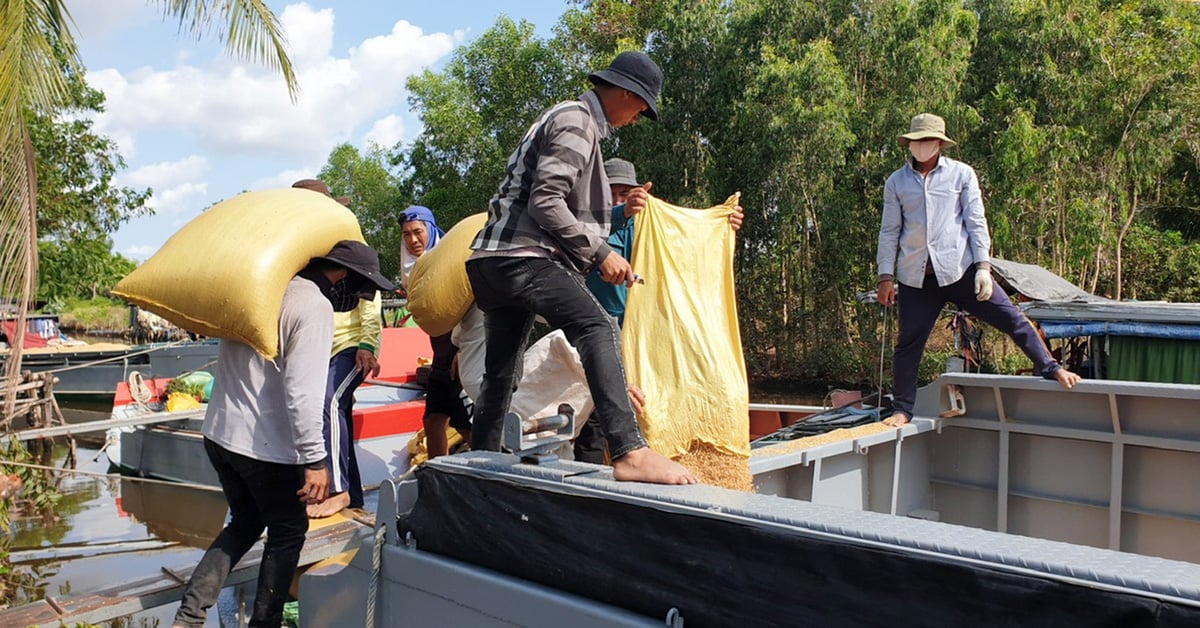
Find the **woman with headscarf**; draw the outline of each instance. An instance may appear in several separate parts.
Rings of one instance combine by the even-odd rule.
[[[457,350],[448,334],[430,338],[434,355],[427,389],[425,413],[423,418],[427,449],[430,458],[448,453],[447,425],[452,426],[466,437],[470,428],[470,418],[462,399],[462,389],[460,381],[452,371]],[[407,288],[412,269],[417,259],[436,245],[444,233],[438,226],[432,212],[426,207],[413,205],[407,208],[400,217],[403,242],[401,249],[401,283]],[[415,324],[406,311],[406,326]]]
[[[401,283],[406,286],[413,266],[418,258],[426,251],[432,249],[444,233],[438,226],[431,210],[422,206],[413,205],[408,207],[401,215],[400,220],[402,231],[403,246],[401,250],[401,266],[402,270]]]

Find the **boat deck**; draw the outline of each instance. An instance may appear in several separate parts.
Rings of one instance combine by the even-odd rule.
[[[96,624],[179,600],[195,565],[163,567],[159,575],[122,583],[87,593],[59,599],[47,594],[43,600],[0,611],[0,626],[22,626]],[[300,560],[301,567],[311,565],[359,547],[363,540],[371,536],[371,528],[342,514],[327,519],[310,522],[310,528]],[[231,586],[256,580],[263,547],[258,543],[243,559],[229,576],[225,585]]]

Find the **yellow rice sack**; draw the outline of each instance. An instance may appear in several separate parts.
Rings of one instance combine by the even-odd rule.
[[[240,341],[253,347],[269,360],[278,354],[278,319],[287,282],[314,257],[324,255],[340,240],[364,240],[355,214],[329,197],[308,190],[289,188],[244,193],[209,208],[174,234],[157,253],[122,280],[112,293],[160,316],[178,326],[198,334]]]
[[[733,272],[735,236],[728,220],[738,204],[737,193],[720,205],[705,209],[681,208],[651,197],[647,209],[637,215],[632,250],[632,269],[646,281],[630,287],[622,336],[627,380],[642,387],[647,399],[640,422],[651,449],[682,462],[709,482],[744,490],[749,487],[749,411],[747,374],[740,337]],[[720,466],[714,462],[727,456]]]
[[[464,218],[439,239],[437,245],[420,256],[413,266],[406,289],[408,296],[408,307],[419,327],[431,336],[439,336],[448,333],[461,321],[474,300],[473,294],[465,269],[465,264],[472,251],[469,246],[486,222],[487,214],[481,213]]]

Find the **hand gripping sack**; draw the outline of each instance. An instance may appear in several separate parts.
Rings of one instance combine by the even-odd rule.
[[[471,254],[470,244],[486,223],[487,213],[480,213],[463,219],[441,237],[435,247],[425,252],[414,264],[406,289],[408,296],[408,307],[419,327],[431,336],[439,336],[448,333],[462,320],[474,299],[465,268],[466,261]]]
[[[327,196],[306,189],[287,188],[244,193],[209,208],[174,234],[157,253],[122,280],[113,290],[113,294],[152,312],[189,331],[204,335],[239,341],[251,346],[269,360],[278,354],[279,335],[278,321],[287,282],[314,257],[324,255],[340,240],[364,240],[355,214]]]

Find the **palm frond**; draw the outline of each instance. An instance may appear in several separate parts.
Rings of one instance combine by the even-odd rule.
[[[20,0],[0,3],[0,300],[14,302],[17,315],[17,331],[22,333],[30,299],[36,293],[37,259],[35,158],[24,115],[26,110],[52,110],[65,101],[67,90],[66,72],[78,71],[79,65],[73,37],[68,27],[69,14],[61,0]],[[20,372],[24,335],[18,332],[10,340],[12,347],[5,365],[3,382],[4,402],[0,419],[0,428],[7,428],[12,415],[17,377]]]
[[[295,101],[299,93],[299,86],[288,53],[288,44],[277,17],[263,0],[219,0],[215,2],[198,0],[162,0],[164,16],[178,19],[180,33],[187,33],[197,38],[202,37],[212,29],[217,29],[219,37],[225,41],[226,51],[237,58],[262,64],[282,74],[288,87],[290,97]]]

